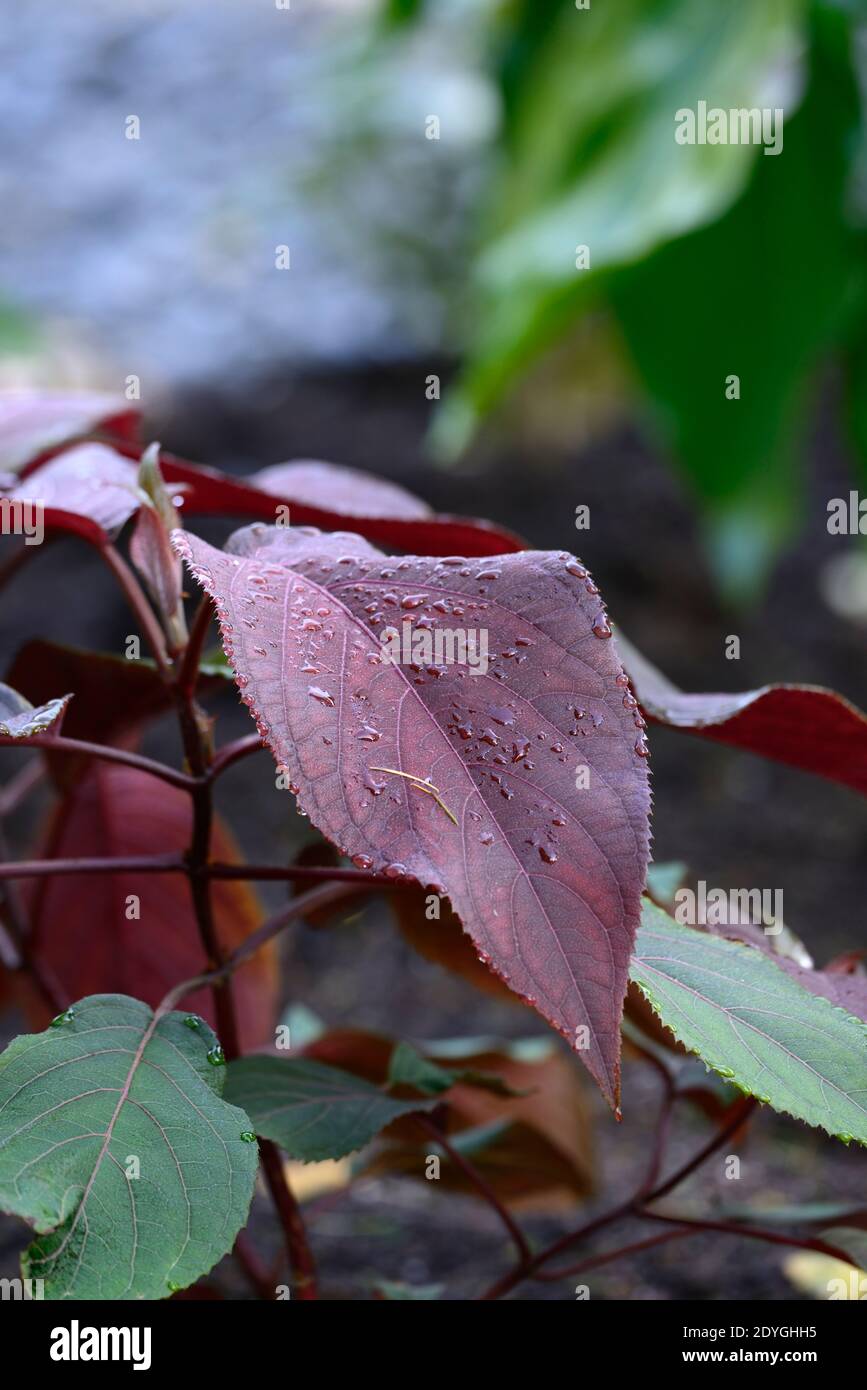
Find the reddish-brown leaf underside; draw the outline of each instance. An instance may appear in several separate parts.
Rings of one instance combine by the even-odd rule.
[[[545,1209],[558,1204],[557,1197],[572,1202],[587,1195],[593,1184],[593,1157],[589,1113],[577,1070],[558,1048],[549,1055],[533,1061],[521,1060],[505,1052],[481,1051],[431,1059],[450,1070],[466,1070],[497,1075],[518,1094],[505,1098],[486,1089],[458,1082],[442,1097],[441,1122],[450,1136],[473,1130],[488,1129],[487,1141],[473,1148],[473,1162],[503,1201],[514,1207]],[[379,1086],[386,1083],[392,1040],[358,1030],[332,1030],[306,1047],[304,1055],[362,1076]],[[419,1133],[413,1116],[393,1122],[364,1165],[367,1173],[397,1173],[424,1178],[425,1164],[420,1158],[430,1143]],[[446,1163],[441,1176],[447,1187],[472,1192],[459,1170]]]
[[[449,896],[485,962],[570,1040],[614,1106],[619,1096],[620,1019],[648,855],[649,788],[643,728],[614,647],[597,591],[582,566],[566,553],[526,552],[480,563],[460,557],[385,557],[357,536],[255,526],[235,534],[224,553],[187,533],[177,533],[178,549],[217,604],[226,651],[247,704],[314,824],[357,864],[396,878],[407,874]],[[385,659],[378,635],[406,619],[414,631],[483,630],[488,633],[489,667],[484,675],[456,662],[403,665]],[[429,779],[437,794],[421,791],[408,778]],[[577,789],[576,773],[589,769],[589,787]]]
[[[618,633],[618,639],[623,660],[643,709],[650,720],[769,758],[826,777],[867,795],[867,715],[833,690],[813,686],[792,684],[765,686],[748,692],[690,694],[678,689]]]

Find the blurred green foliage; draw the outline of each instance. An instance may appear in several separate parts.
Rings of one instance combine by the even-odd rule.
[[[466,318],[464,372],[435,420],[434,444],[445,457],[459,455],[495,406],[591,314],[607,313],[619,343],[658,432],[702,503],[712,562],[724,589],[734,598],[753,593],[799,516],[804,429],[819,370],[830,361],[844,364],[854,438],[867,461],[867,140],[863,107],[867,82],[867,6],[863,0],[596,0],[583,10],[572,0],[511,0],[486,6],[490,68],[503,101],[500,149],[486,196]],[[783,109],[783,149],[772,156],[759,144],[678,144],[677,111],[710,107]],[[388,17],[396,28],[424,20],[421,0],[391,1]],[[740,398],[728,399],[725,385],[737,375]],[[578,247],[588,247],[589,265],[576,267]]]

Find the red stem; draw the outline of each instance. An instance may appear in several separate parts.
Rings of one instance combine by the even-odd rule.
[[[573,1265],[551,1270],[540,1271],[533,1277],[541,1282],[555,1282],[561,1279],[586,1273],[627,1255],[639,1253],[655,1246],[698,1234],[696,1229],[685,1229],[679,1225],[676,1229],[660,1233],[612,1250],[589,1257]]]
[[[172,677],[162,631],[155,614],[133,572],[116,548],[108,542],[99,546],[99,552],[119,585],[146,638],[161,676],[168,683]]]
[[[655,1201],[666,1195],[696,1170],[705,1160],[731,1137],[743,1124],[755,1108],[757,1103],[753,1097],[744,1097],[733,1104],[731,1117],[720,1131],[714,1136],[688,1161],[678,1169],[662,1184],[658,1186],[648,1194],[638,1194],[644,1203]]]
[[[296,1298],[307,1301],[317,1299],[315,1264],[298,1203],[285,1176],[283,1164],[279,1151],[270,1140],[260,1140],[260,1155],[265,1176],[283,1228],[292,1274],[293,1291]]]
[[[482,1174],[460,1151],[453,1146],[439,1127],[425,1115],[419,1115],[415,1117],[418,1124],[447,1155],[452,1162],[463,1174],[497,1215],[516,1247],[519,1259],[524,1264],[529,1263],[532,1258],[532,1252],[522,1231]]]
[[[184,860],[175,855],[162,855],[118,857],[114,858],[93,858],[20,861],[12,863],[0,863],[0,880],[8,879],[59,876],[79,874],[111,874],[124,871],[150,873],[188,872],[188,867]]]
[[[91,757],[106,761],[122,764],[150,774],[184,790],[193,790],[197,781],[189,775],[137,753],[114,747],[47,733],[28,737],[26,742],[6,735],[0,735],[0,746],[14,746],[43,749],[47,752],[52,752]]]
[[[188,640],[178,664],[176,680],[176,688],[183,699],[192,700],[198,683],[201,654],[210,625],[213,613],[213,602],[206,596],[201,601],[196,611],[191,626]]]
[[[648,1211],[639,1207],[635,1213],[645,1219],[689,1229],[696,1232],[707,1231],[741,1236],[791,1248],[808,1249],[824,1254],[848,1264],[852,1263],[852,1257],[841,1249],[817,1238],[809,1237],[795,1237],[757,1226],[747,1226],[736,1223],[702,1218],[695,1219],[673,1215],[665,1215]]]
[[[413,879],[390,880],[382,875],[346,867],[280,866],[268,866],[218,863],[208,865],[208,876],[218,879],[241,879],[313,882],[341,882],[355,884],[360,888],[373,887],[390,891],[395,888],[418,888],[418,883]]]
[[[265,747],[261,737],[258,733],[245,736],[227,744],[217,751],[211,763],[208,775],[212,781],[236,762]]]

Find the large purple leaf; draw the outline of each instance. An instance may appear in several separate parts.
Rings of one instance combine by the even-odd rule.
[[[189,533],[176,533],[178,549],[217,604],[226,650],[247,705],[312,821],[358,865],[394,878],[409,875],[449,896],[484,960],[575,1045],[613,1106],[619,1096],[619,1025],[648,854],[649,786],[642,727],[595,587],[578,561],[563,553],[527,552],[486,561],[383,556],[358,536],[254,525],[236,534],[222,553]],[[412,632],[487,631],[489,668],[471,675],[472,660],[402,664],[385,658],[379,636],[405,620]]]

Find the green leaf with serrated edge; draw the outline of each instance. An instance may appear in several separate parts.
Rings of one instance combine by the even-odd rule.
[[[249,1209],[258,1160],[251,1122],[243,1112],[221,1099],[225,1070],[215,1035],[202,1019],[175,1011],[158,1017],[145,1003],[123,995],[95,995],[81,1000],[42,1033],[17,1037],[0,1057],[0,1207],[29,1221],[39,1233],[21,1259],[25,1277],[43,1280],[45,1298],[159,1299],[196,1281],[230,1250]]]
[[[285,1059],[263,1055],[243,1058],[229,1064],[226,1091],[227,1098],[246,1109],[258,1134],[277,1143],[290,1158],[308,1162],[341,1158],[367,1144],[386,1126],[401,1116],[434,1108],[436,1100],[399,1100],[362,1078],[323,1063],[305,1059]]]
[[[864,1022],[805,989],[756,948],[681,926],[645,899],[630,975],[634,982],[675,1037],[721,1075],[759,1100],[844,1140],[867,1144],[867,1027]]]
[[[61,719],[72,696],[68,694],[51,700],[34,708],[32,704],[10,686],[0,683],[0,736],[25,739],[48,731]]]
[[[463,1069],[457,1071],[445,1068],[425,1057],[409,1044],[402,1042],[395,1046],[389,1062],[388,1086],[409,1085],[431,1096],[441,1095],[456,1084],[470,1085],[485,1089],[504,1097],[514,1097],[528,1094],[516,1090],[494,1073]]]

